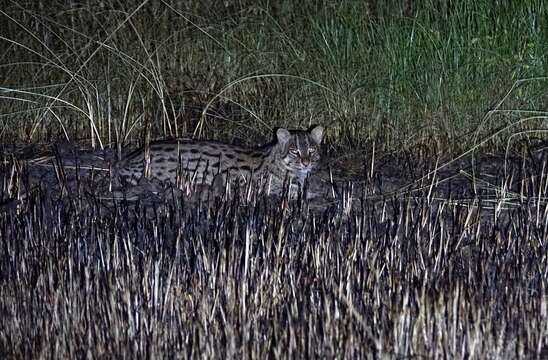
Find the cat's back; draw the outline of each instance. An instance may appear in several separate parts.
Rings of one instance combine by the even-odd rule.
[[[137,162],[142,162],[147,155],[153,158],[160,162],[168,161],[179,161],[180,157],[185,158],[192,158],[199,155],[212,156],[216,156],[223,153],[237,153],[244,152],[248,149],[239,146],[227,144],[212,140],[197,140],[186,138],[173,139],[153,141],[147,146],[142,147],[124,156],[122,160],[118,162],[118,166],[122,168],[133,165]]]
[[[213,140],[197,140],[185,138],[155,141],[147,146],[134,151],[123,158],[116,166],[118,175],[132,183],[136,182],[144,175],[146,166],[150,177],[163,181],[172,181],[176,178],[178,169],[185,174],[195,176],[196,180],[211,183],[212,179],[211,175],[231,169],[239,169],[243,171],[252,171],[254,163],[262,161],[267,155],[267,151],[260,148],[254,149],[225,143]]]

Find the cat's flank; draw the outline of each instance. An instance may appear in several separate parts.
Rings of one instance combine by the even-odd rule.
[[[182,139],[154,142],[146,149],[136,150],[120,161],[114,168],[118,175],[125,183],[136,184],[141,178],[146,177],[176,184],[180,181],[200,185],[211,185],[221,180],[223,184],[228,180],[242,185],[254,180],[265,180],[269,188],[278,193],[287,182],[297,185],[302,185],[307,176],[318,166],[320,159],[320,146],[324,133],[323,127],[317,126],[308,131],[278,128],[275,141],[260,148],[247,148],[214,141]]]

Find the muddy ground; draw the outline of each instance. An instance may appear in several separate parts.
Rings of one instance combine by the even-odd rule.
[[[481,199],[505,208],[511,208],[533,197],[542,200],[546,191],[546,157],[544,153],[544,144],[538,144],[534,147],[517,152],[507,152],[495,154],[480,154],[473,152],[452,155],[427,153],[418,148],[391,154],[375,154],[371,151],[362,151],[343,156],[336,154],[324,155],[321,167],[309,181],[306,196],[312,210],[321,211],[331,206],[350,205],[357,206],[358,200],[374,202],[400,198],[422,198],[466,203]],[[107,208],[114,201],[125,201],[160,206],[175,197],[182,197],[191,202],[209,200],[220,195],[210,193],[207,187],[187,188],[179,189],[174,186],[144,179],[138,186],[122,186],[113,179],[110,169],[115,160],[115,154],[111,149],[93,151],[77,144],[62,143],[51,145],[3,145],[2,151],[0,207],[5,210],[14,209],[24,203],[24,199],[38,190],[43,191],[53,202],[84,197],[101,200]]]

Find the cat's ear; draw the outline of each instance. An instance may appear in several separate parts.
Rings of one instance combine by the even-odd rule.
[[[319,145],[321,142],[323,138],[324,132],[324,128],[321,126],[315,126],[310,132],[310,136],[315,143]]]
[[[283,128],[279,128],[276,133],[277,139],[280,144],[286,144],[289,140],[291,135],[289,131],[288,130]]]

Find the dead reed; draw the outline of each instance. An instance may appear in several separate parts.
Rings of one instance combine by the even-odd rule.
[[[0,311],[3,325],[0,329],[0,356],[4,358],[72,358],[85,356],[207,358],[325,357],[362,358],[421,356],[428,358],[492,358],[541,357],[547,354],[548,209],[544,201],[523,201],[512,209],[497,212],[491,200],[456,201],[428,199],[427,194],[373,200],[369,198],[356,199],[350,208],[337,202],[321,211],[310,211],[307,203],[260,197],[248,202],[239,198],[211,203],[187,203],[184,197],[176,197],[163,207],[120,201],[109,207],[92,195],[83,193],[68,200],[51,199],[46,188],[37,190],[16,210],[0,212]]]

